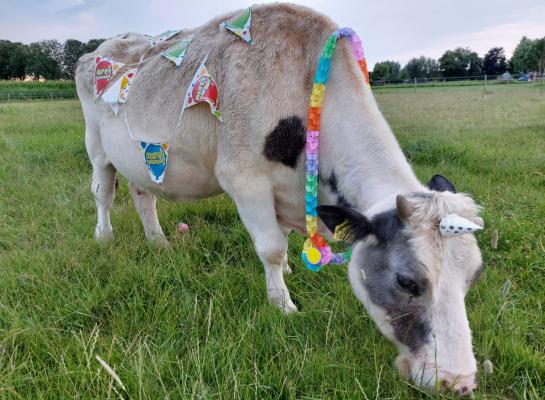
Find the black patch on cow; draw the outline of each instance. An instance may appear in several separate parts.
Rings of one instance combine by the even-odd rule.
[[[373,232],[381,242],[385,243],[393,240],[402,227],[403,223],[399,217],[397,209],[394,209],[378,214],[374,216],[371,222]]]
[[[334,171],[332,171],[330,176],[324,179],[321,175],[319,178],[321,180],[329,186],[331,191],[337,198],[336,205],[347,208],[354,208],[354,207],[339,190],[337,177]]]
[[[306,140],[305,131],[305,127],[301,118],[297,116],[292,116],[280,120],[275,128],[266,136],[263,151],[264,156],[271,161],[280,162],[288,167],[295,168],[300,155],[304,148]]]
[[[390,228],[385,230],[391,234],[395,229],[399,230],[390,241],[374,246],[367,246],[361,250],[363,253],[353,257],[361,262],[360,268],[365,271],[366,278],[363,283],[372,302],[386,312],[390,318],[392,328],[398,340],[415,352],[431,340],[431,329],[430,316],[426,304],[429,300],[429,286],[425,267],[417,259],[413,253],[407,235],[391,222],[395,220],[392,212],[387,212],[371,224],[376,225],[379,221],[388,221]],[[400,277],[415,283],[418,295],[412,293],[399,285]]]
[[[456,193],[456,189],[455,187],[448,179],[441,175],[434,175],[428,184],[428,188],[432,190],[441,192],[448,191],[454,193]]]

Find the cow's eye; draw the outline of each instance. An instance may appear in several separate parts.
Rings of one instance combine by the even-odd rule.
[[[397,283],[400,287],[403,290],[413,295],[413,296],[417,296],[421,293],[418,285],[415,281],[411,279],[398,274],[397,277]]]

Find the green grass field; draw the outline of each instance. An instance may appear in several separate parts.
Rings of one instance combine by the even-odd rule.
[[[290,239],[292,273],[286,282],[301,312],[286,317],[267,304],[262,267],[230,200],[225,196],[190,204],[158,203],[160,220],[173,246],[167,250],[149,248],[123,179],[112,212],[115,241],[104,245],[94,242],[95,208],[90,189],[91,168],[84,148],[82,116],[78,101],[0,103],[0,398],[29,399],[137,399],[184,398],[329,399],[384,398],[401,399],[430,397],[403,381],[393,367],[396,350],[379,332],[351,292],[344,267],[332,267],[318,274],[305,270],[298,256],[303,239],[295,234]],[[471,193],[483,207],[486,230],[478,236],[486,266],[483,277],[468,295],[467,305],[480,372],[477,399],[532,399],[545,398],[545,90],[521,85],[497,85],[484,95],[480,87],[438,88],[431,90],[376,90],[377,100],[422,181],[439,172],[447,176],[462,190]],[[95,359],[96,354],[116,370],[127,391],[123,390]],[[175,228],[179,220],[191,224],[188,236],[177,236]],[[481,362],[491,359],[495,373],[484,375]],[[499,233],[497,249],[490,243],[496,229]]]

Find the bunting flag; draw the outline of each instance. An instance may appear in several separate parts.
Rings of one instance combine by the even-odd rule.
[[[194,105],[204,102],[208,103],[211,109],[211,111],[220,121],[222,120],[221,113],[218,109],[217,104],[218,89],[216,84],[206,68],[205,64],[207,57],[205,57],[195,74],[185,96],[183,110]]]
[[[132,83],[136,75],[138,67],[133,67],[126,71],[121,78],[121,82],[119,96],[119,103],[126,103],[128,96]]]
[[[168,158],[168,143],[148,143],[141,141],[140,143],[140,147],[144,155],[145,161],[151,180],[156,183],[161,184],[164,178],[167,166]]]
[[[154,46],[162,42],[167,40],[175,35],[181,31],[179,30],[168,30],[166,31],[154,36],[147,36],[148,42],[151,46]]]
[[[133,80],[136,75],[137,67],[132,68],[124,72],[122,77],[114,82],[105,90],[103,92],[100,98],[111,107],[115,115],[117,115],[119,110],[119,103],[126,103],[128,96],[129,91]]]
[[[118,79],[110,85],[107,89],[102,92],[100,99],[109,105],[116,116],[118,115],[119,105],[119,95],[120,95],[122,79]]]
[[[241,38],[249,44],[253,44],[250,33],[251,19],[251,8],[249,7],[240,14],[235,16],[229,20],[224,22],[220,24],[220,27],[223,27]]]
[[[185,56],[187,48],[192,40],[192,35],[182,39],[161,53],[161,55],[174,63],[179,68]]]
[[[95,93],[96,97],[99,97],[106,87],[108,83],[117,73],[125,64],[114,60],[108,57],[98,55],[95,59],[96,66],[95,71]]]

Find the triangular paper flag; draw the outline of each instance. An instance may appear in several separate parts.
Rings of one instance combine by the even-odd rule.
[[[114,60],[108,57],[98,55],[95,59],[96,66],[95,69],[95,94],[98,98],[106,87],[108,83],[117,73],[125,64]]]
[[[121,89],[122,79],[117,79],[111,86],[104,90],[100,98],[111,107],[115,115],[117,115],[119,106],[118,107],[120,93]]]
[[[177,34],[181,30],[168,30],[166,31],[154,36],[148,36],[148,41],[151,46],[154,46],[168,39]]]
[[[135,68],[131,68],[125,72],[120,80],[121,80],[120,90],[119,95],[119,103],[126,103],[131,86],[134,79],[136,75],[138,67],[133,67]]]
[[[147,143],[142,141],[140,144],[141,149],[144,154],[144,158],[151,180],[156,183],[161,184],[164,178],[167,166],[168,158],[168,143]]]
[[[191,41],[192,35],[179,41],[161,53],[165,57],[174,63],[178,67],[180,66],[185,56],[186,51]]]
[[[248,8],[240,14],[234,17],[227,21],[223,22],[220,26],[225,28],[240,37],[249,44],[253,43],[250,33],[251,19],[251,8]]]
[[[183,108],[184,109],[200,103],[205,102],[209,104],[212,112],[220,121],[222,120],[221,113],[218,109],[217,104],[218,89],[215,82],[209,73],[205,65],[206,57],[205,57],[195,74],[191,83],[186,93]]]

